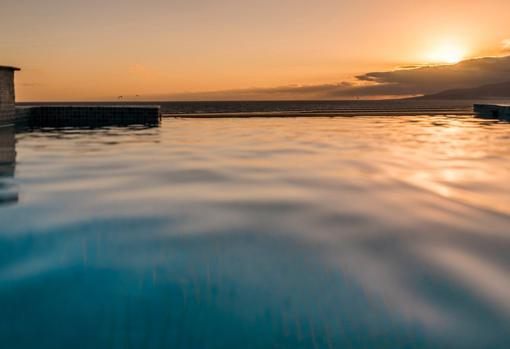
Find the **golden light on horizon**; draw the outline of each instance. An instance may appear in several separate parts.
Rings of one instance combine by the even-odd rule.
[[[0,31],[10,34],[7,40],[0,40],[0,65],[20,66],[22,70],[17,76],[17,99],[21,102],[52,101],[116,101],[119,96],[139,96],[135,100],[188,99],[202,98],[231,99],[233,94],[223,91],[240,91],[240,99],[263,99],[282,98],[272,90],[286,86],[325,86],[339,84],[338,90],[350,90],[341,86],[342,82],[359,83],[356,77],[375,72],[390,72],[397,67],[451,65],[468,58],[509,55],[510,30],[507,21],[510,4],[509,0],[469,1],[469,7],[461,0],[421,0],[406,2],[395,0],[372,0],[369,7],[362,2],[323,0],[311,1],[256,1],[208,0],[196,1],[168,0],[148,0],[144,2],[132,0],[51,1],[24,0],[3,2],[0,14]],[[352,98],[325,91],[302,88],[303,93],[288,92],[284,99],[310,99]],[[377,94],[378,89],[374,89],[359,97],[374,99],[396,97],[392,91]],[[256,96],[244,93],[253,89],[267,91]],[[436,90],[453,87],[444,82]],[[90,27],[90,18],[95,18],[95,25]],[[207,98],[203,92],[215,94]]]
[[[429,52],[426,57],[428,63],[441,64],[454,64],[458,63],[467,58],[467,50],[458,43],[452,42],[443,42],[438,45]]]

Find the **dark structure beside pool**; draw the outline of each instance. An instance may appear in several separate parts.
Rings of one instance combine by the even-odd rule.
[[[91,105],[45,105],[16,108],[15,101],[14,72],[20,70],[19,68],[4,66],[0,66],[0,124],[7,124],[15,122],[22,122],[27,124],[32,127],[86,127],[140,124],[149,124],[153,125],[159,123],[161,115],[159,106]]]
[[[510,121],[510,105],[492,104],[475,104],[474,109],[475,115],[480,118],[495,119]]]
[[[63,106],[57,105],[55,106],[42,106],[22,108],[19,110],[23,110],[25,115],[22,116],[30,127],[57,127],[118,126],[137,124],[146,124],[155,125],[159,123],[160,119],[160,106]]]

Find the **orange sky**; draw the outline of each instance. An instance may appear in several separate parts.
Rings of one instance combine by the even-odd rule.
[[[444,50],[452,50],[467,57],[501,54],[504,40],[510,38],[510,1],[506,0],[426,0],[405,1],[383,0],[334,1],[330,0],[264,0],[250,1],[228,0],[114,0],[106,2],[102,0],[10,0],[1,4],[0,20],[0,64],[23,67],[17,78],[18,101],[40,100],[111,100],[120,95],[141,99],[190,92],[285,86],[294,84],[309,85],[351,81],[354,76],[376,70],[389,70],[399,66],[419,64],[442,59]]]

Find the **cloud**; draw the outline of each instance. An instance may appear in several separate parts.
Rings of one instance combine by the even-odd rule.
[[[454,65],[427,66],[410,69],[405,69],[383,72],[373,72],[358,76],[357,80],[372,83],[368,90],[381,92],[384,91],[390,91],[395,94],[424,94],[437,92],[450,89],[475,87],[488,84],[510,81],[510,56],[504,57],[488,57],[466,60]]]
[[[357,76],[352,82],[345,82],[316,85],[295,85],[267,88],[253,88],[234,90],[193,93],[185,93],[153,97],[162,99],[167,98],[183,100],[237,100],[330,99],[403,97],[430,94],[452,89],[469,88],[510,81],[510,56],[503,57],[486,57],[466,60],[453,65],[411,66],[390,71],[372,72]]]
[[[502,48],[505,50],[510,50],[510,39],[506,39],[502,41]]]
[[[19,85],[25,87],[41,87],[46,85],[38,82],[22,82],[24,83],[20,83]]]

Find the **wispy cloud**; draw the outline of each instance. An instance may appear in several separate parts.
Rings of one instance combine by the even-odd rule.
[[[19,84],[20,86],[27,87],[39,87],[44,86],[46,85],[38,82],[23,82]]]
[[[305,100],[320,99],[338,99],[338,96],[349,96],[349,91],[354,89],[356,85],[350,82],[339,82],[341,83],[314,85],[291,85],[267,88],[252,88],[216,91],[194,92],[155,96],[151,96],[152,99],[167,99],[167,98],[179,100],[297,100],[301,99]]]
[[[505,50],[510,50],[510,39],[506,39],[502,41],[502,48]]]

